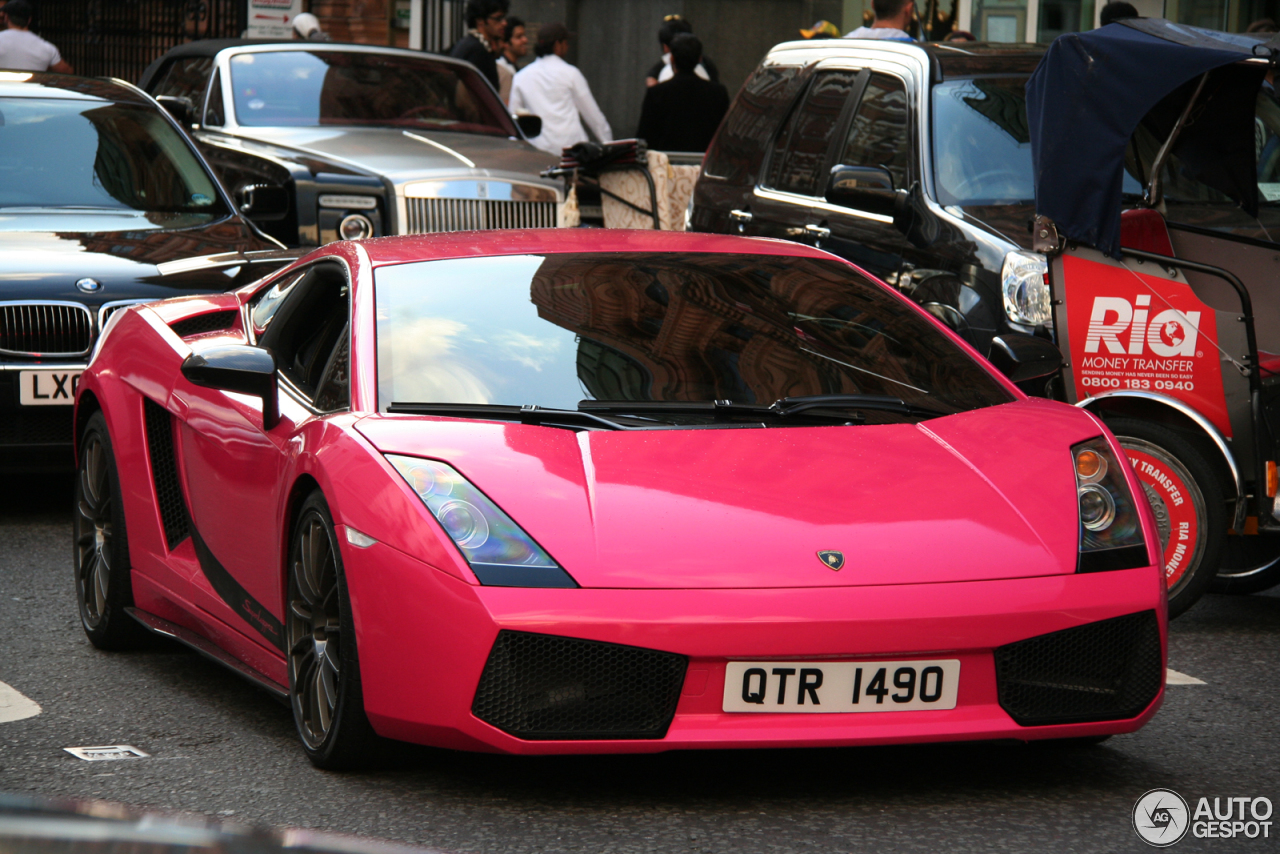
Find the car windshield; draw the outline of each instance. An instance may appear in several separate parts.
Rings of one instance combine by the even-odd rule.
[[[155,107],[78,99],[4,98],[0,100],[0,209],[68,209],[155,214],[162,220],[178,214],[204,221],[228,215],[211,177],[187,143]]]
[[[379,407],[405,403],[481,404],[576,409],[581,401],[674,402],[729,401],[767,406],[780,399],[823,394],[884,395],[941,415],[1011,401],[1010,392],[925,317],[882,286],[835,260],[747,255],[676,253],[587,253],[507,256],[419,262],[379,268],[375,273]]]
[[[507,137],[518,135],[513,123],[486,82],[474,70],[444,62],[376,53],[316,50],[242,53],[232,56],[230,63],[236,121],[243,126],[279,126],[364,125],[430,128]]]

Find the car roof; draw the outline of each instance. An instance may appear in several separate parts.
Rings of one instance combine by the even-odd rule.
[[[448,232],[380,238],[359,241],[373,264],[379,266],[448,258],[509,255],[613,252],[664,253],[715,253],[804,257],[840,260],[827,252],[791,241],[727,235],[643,230],[608,229],[549,229]]]
[[[15,98],[50,98],[80,100],[91,100],[98,99],[120,103],[151,104],[149,100],[130,85],[120,81],[107,78],[91,78],[44,72],[23,72],[5,71],[0,73],[0,97]]]
[[[929,63],[944,78],[1003,73],[1031,74],[1048,47],[1043,44],[1027,44],[980,42],[948,42],[912,43],[889,40],[865,39],[826,39],[817,41],[792,41],[776,45],[769,53],[769,59],[786,62],[789,54],[804,52],[813,55],[803,58],[806,63],[856,50],[860,54],[870,51],[907,56],[925,57]]]

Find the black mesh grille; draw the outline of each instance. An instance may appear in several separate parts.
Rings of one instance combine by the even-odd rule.
[[[178,336],[184,338],[195,335],[230,328],[234,323],[238,313],[233,310],[206,313],[171,323],[170,327]]]
[[[475,716],[514,736],[526,739],[656,739],[664,737],[675,712],[688,662],[682,655],[614,644],[523,632],[500,631],[485,667],[472,707]]]
[[[1158,622],[1155,611],[1145,611],[1064,630],[1005,645],[994,650],[1000,704],[1019,725],[1026,726],[1134,718],[1155,698],[1163,681],[1163,664]]]
[[[186,510],[178,479],[173,441],[171,416],[164,408],[148,399],[144,400],[144,409],[148,446],[158,504],[168,547],[170,551],[189,534]]]
[[[71,444],[73,439],[73,416],[71,406],[50,406],[46,407],[25,407],[14,410],[4,410],[0,415],[0,445],[44,445]]]

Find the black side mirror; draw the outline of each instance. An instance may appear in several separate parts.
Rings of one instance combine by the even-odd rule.
[[[542,120],[540,116],[528,114],[515,115],[515,120],[517,125],[526,138],[533,138],[539,136],[542,131]]]
[[[156,98],[157,102],[177,121],[185,127],[190,127],[195,111],[194,104],[190,98],[183,96],[177,96],[161,95]]]
[[[246,184],[237,187],[234,194],[237,205],[241,213],[255,220],[280,220],[289,213],[290,193],[285,187],[263,184]]]
[[[1013,382],[1021,382],[1054,374],[1061,368],[1063,361],[1062,354],[1055,345],[1044,339],[1020,333],[1007,333],[993,338],[988,357],[993,366]]]
[[[188,381],[197,386],[251,395],[261,398],[263,405],[263,430],[270,430],[279,421],[278,392],[275,358],[269,350],[245,345],[223,345],[206,349],[188,356],[181,365],[181,372]]]
[[[895,215],[896,210],[902,205],[906,195],[904,191],[895,190],[891,174],[885,168],[838,165],[833,167],[825,196],[827,201],[833,204],[883,215]]]

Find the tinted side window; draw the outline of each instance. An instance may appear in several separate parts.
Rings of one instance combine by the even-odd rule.
[[[800,106],[792,115],[777,141],[770,161],[767,185],[775,189],[805,195],[816,195],[821,183],[833,134],[859,72],[849,70],[819,72],[815,77]]]
[[[260,339],[283,302],[284,298],[295,284],[305,276],[306,270],[281,278],[269,288],[255,296],[251,302],[250,314],[252,327],[256,338]]]
[[[190,98],[197,109],[203,100],[205,89],[213,63],[212,57],[190,57],[176,60],[170,64],[160,76],[151,93],[154,97],[163,95]]]
[[[346,383],[345,358],[337,353],[347,338],[349,291],[345,275],[339,266],[331,264],[318,264],[286,295],[274,321],[261,340],[261,346],[274,352],[280,372],[309,399],[315,400],[325,380],[332,378],[334,362],[343,363],[339,385]],[[337,406],[336,395],[344,393],[340,390],[326,394],[330,406]]]
[[[220,75],[220,71],[214,75],[204,116],[204,124],[211,126],[221,126],[225,124],[225,113]]]
[[[757,70],[747,82],[735,100],[704,163],[704,172],[709,177],[741,184],[754,184],[769,140],[775,133],[802,80],[799,66],[766,66]]]
[[[911,150],[909,131],[909,107],[905,87],[900,79],[877,73],[870,77],[851,125],[839,162],[851,166],[873,166],[885,168],[892,175],[895,189],[907,189],[910,174]]]

